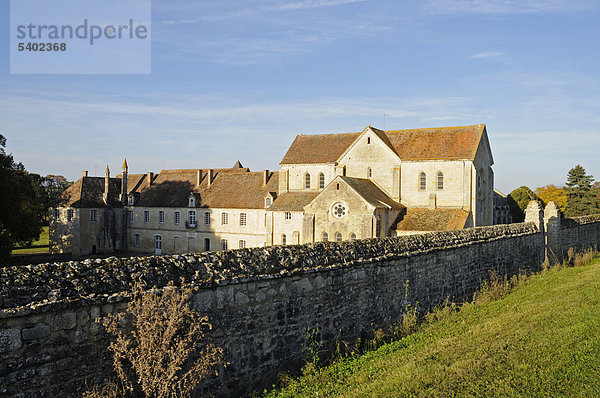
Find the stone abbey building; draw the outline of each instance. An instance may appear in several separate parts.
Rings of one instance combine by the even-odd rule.
[[[164,170],[159,173],[128,174],[128,164],[124,162],[121,174],[111,179],[108,166],[104,177],[88,177],[86,173],[62,195],[60,204],[52,210],[50,229],[51,253],[71,253],[76,257],[94,254],[122,252],[157,253],[178,253],[276,245],[286,245],[325,241],[339,241],[457,229],[494,224],[493,160],[485,124],[469,126],[383,131],[370,126],[358,133],[298,135],[281,161],[279,171],[251,172],[238,162],[230,169],[198,169]]]

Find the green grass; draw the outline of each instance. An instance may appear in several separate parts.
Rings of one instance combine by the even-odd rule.
[[[419,332],[359,357],[347,358],[291,382],[285,389],[268,393],[268,397],[551,397],[591,397],[600,395],[600,261],[596,260],[592,265],[567,268],[555,268],[532,277],[501,299],[481,304],[465,304],[459,312],[447,312],[438,320],[424,326]]]
[[[14,254],[44,253],[48,253],[49,249],[49,226],[43,226],[41,231],[40,238],[33,242],[32,246],[28,248],[24,248],[18,245],[16,247],[12,252]]]

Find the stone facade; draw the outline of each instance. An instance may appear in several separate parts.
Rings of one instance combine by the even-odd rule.
[[[409,303],[423,311],[448,298],[457,300],[469,298],[491,271],[510,276],[522,270],[539,270],[546,252],[565,253],[570,246],[582,250],[600,244],[600,216],[564,219],[547,208],[545,213],[533,204],[527,209],[527,223],[477,228],[402,237],[235,250],[182,255],[101,259],[0,269],[0,382],[0,395],[49,396],[81,393],[86,384],[106,378],[110,368],[105,336],[95,320],[104,314],[122,310],[127,300],[128,285],[139,276],[152,285],[162,287],[181,278],[198,289],[193,301],[195,308],[208,316],[215,327],[210,334],[212,341],[223,348],[229,365],[199,390],[198,395],[239,396],[272,383],[278,371],[296,369],[302,364],[302,347],[306,330],[318,328],[325,348],[330,349],[337,338],[352,344],[359,336],[398,320]]]

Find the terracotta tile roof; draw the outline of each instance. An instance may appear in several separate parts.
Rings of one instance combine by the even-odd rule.
[[[379,208],[388,206],[394,209],[400,209],[405,208],[405,206],[391,199],[391,198],[369,179],[355,178],[344,176],[337,177],[340,178],[344,181],[369,203],[374,206]]]
[[[103,199],[105,181],[105,177],[82,177],[65,191],[58,200],[57,207],[92,208],[101,208],[105,206]],[[119,199],[121,188],[121,178],[110,178],[109,187],[109,192],[111,199],[111,205],[115,207],[121,206]]]
[[[177,170],[163,170],[151,185],[142,187],[136,206],[153,207],[187,207],[189,194],[193,193],[198,200],[197,207],[226,208],[237,208],[241,209],[264,208],[264,198],[271,192],[276,192],[278,188],[278,172],[270,172],[267,185],[263,186],[263,172],[249,172],[247,168],[238,168],[234,169],[213,169],[215,175],[209,188],[208,181],[208,170],[202,169],[202,179],[198,187],[197,182],[197,169]]]
[[[314,198],[318,196],[320,192],[287,192],[280,195],[272,204],[269,209],[269,211],[303,211],[304,207],[310,203]]]
[[[403,160],[454,159],[474,159],[480,141],[485,127],[484,123],[479,125],[417,129],[384,131],[371,127],[375,134],[379,137]],[[340,134],[300,135],[296,137],[280,164],[306,164],[336,162],[358,137],[362,133],[344,133]]]
[[[336,162],[344,152],[358,137],[362,133],[342,133],[338,134],[304,135],[297,136],[285,155],[280,164],[307,164]]]
[[[443,231],[463,229],[467,220],[469,213],[462,209],[449,209],[439,208],[435,209],[417,208],[407,208],[406,213],[401,220],[397,223],[396,230],[401,231]]]

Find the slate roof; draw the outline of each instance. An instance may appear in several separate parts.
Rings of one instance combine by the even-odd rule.
[[[369,179],[356,178],[344,176],[338,176],[344,181],[369,203],[377,208],[388,207],[395,209],[400,209],[405,208],[405,206],[393,200],[372,181]]]
[[[381,130],[371,127],[374,133],[403,160],[465,159],[473,160],[486,127],[483,123],[478,125],[400,130]],[[343,134],[298,135],[279,164],[308,164],[336,162],[347,149],[351,146],[361,133],[341,133]]]
[[[64,191],[58,200],[57,207],[90,208],[101,208],[105,206],[103,199],[103,195],[105,186],[105,177],[82,177],[76,182]],[[111,200],[111,205],[114,207],[122,206],[119,200],[121,189],[121,178],[110,178],[109,183],[109,192]]]
[[[272,204],[269,208],[269,211],[303,211],[304,207],[314,200],[314,198],[318,196],[320,192],[287,192],[280,195]]]
[[[397,223],[396,230],[401,231],[443,231],[463,229],[466,223],[469,212],[462,209],[444,208],[431,209],[423,208],[407,208],[406,213],[401,220]]]

